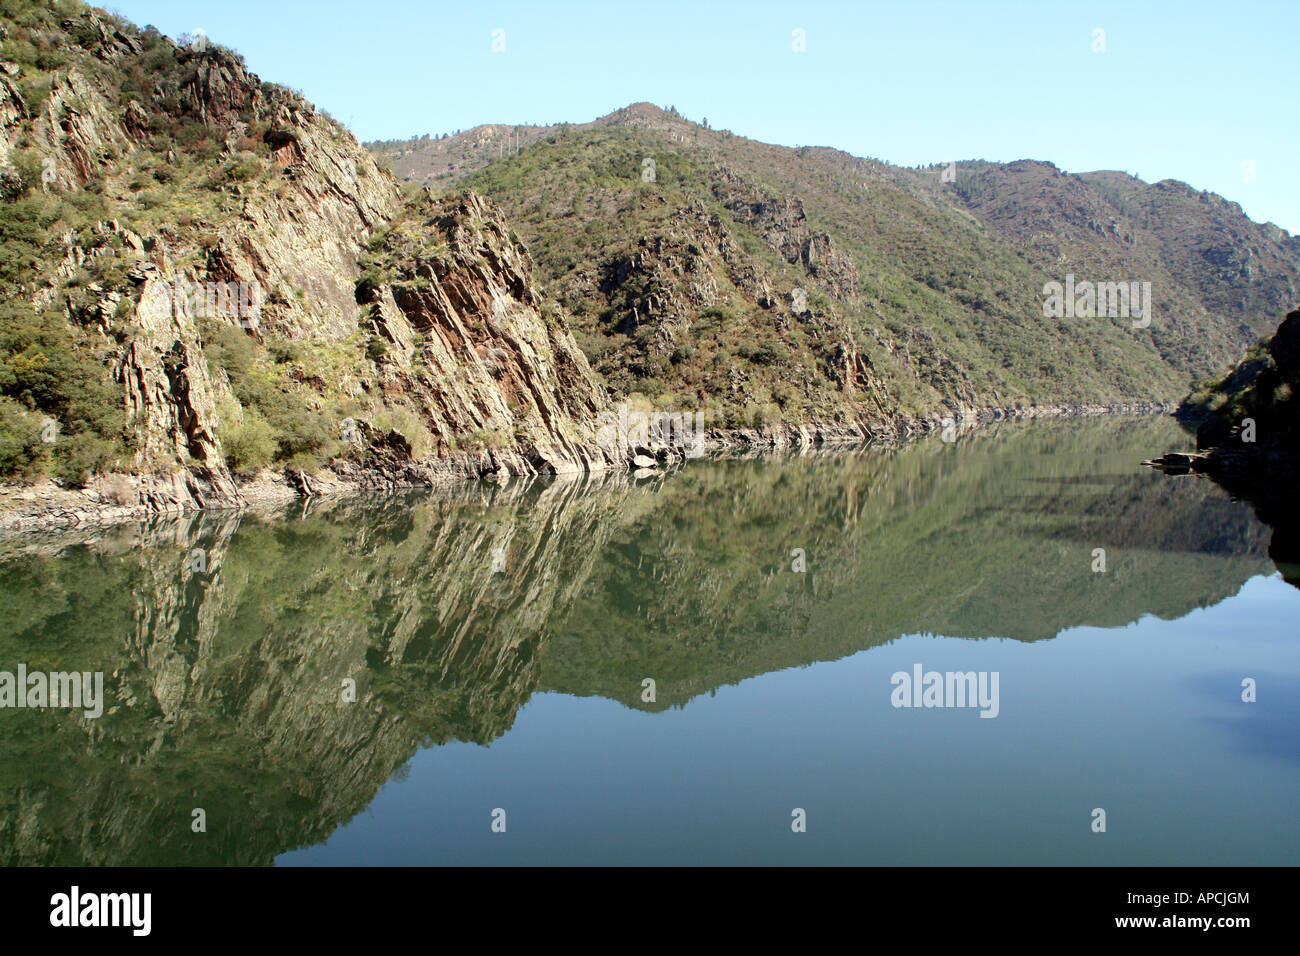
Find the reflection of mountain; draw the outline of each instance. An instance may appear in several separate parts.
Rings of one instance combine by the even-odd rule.
[[[606,695],[641,708],[638,691],[642,677],[656,678],[659,710],[715,687],[772,670],[837,658],[909,633],[932,632],[957,637],[1047,638],[1072,625],[1121,626],[1149,613],[1171,619],[1234,594],[1247,578],[1266,569],[1263,530],[1247,509],[1196,483],[1173,485],[1133,466],[1143,440],[1178,434],[1168,419],[987,428],[952,446],[934,440],[887,452],[871,451],[745,468],[711,463],[692,468],[665,485],[658,509],[614,533],[581,599],[553,629],[559,635],[544,659],[543,678],[548,689]],[[791,572],[793,548],[806,550],[808,573]],[[1094,548],[1106,549],[1107,573],[1091,572]]]
[[[696,462],[665,481],[612,476],[497,487],[464,486],[385,502],[311,502],[277,518],[207,516],[11,547],[0,570],[6,627],[0,634],[0,666],[104,671],[110,708],[95,722],[65,711],[0,710],[0,861],[8,863],[266,863],[287,849],[319,842],[362,809],[417,748],[454,739],[487,743],[509,730],[521,705],[538,688],[608,696],[632,706],[661,709],[722,684],[782,667],[840,657],[914,631],[1038,640],[1073,624],[1118,625],[1148,613],[1171,617],[1222,599],[1265,566],[1259,525],[1203,484],[1170,484],[1131,465],[1169,423],[1148,421],[983,430],[952,446],[935,440],[898,449],[759,461]],[[658,703],[639,702],[643,677],[658,681]],[[1090,572],[1094,547],[1107,548],[1108,573]],[[808,573],[789,571],[793,547],[806,549]],[[205,808],[209,832],[190,832],[190,811]],[[340,691],[345,677],[357,680],[358,702],[343,703]]]

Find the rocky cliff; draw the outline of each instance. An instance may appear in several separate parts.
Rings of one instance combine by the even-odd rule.
[[[621,453],[593,445],[595,418],[607,400],[557,307],[534,284],[530,257],[491,205],[472,195],[438,198],[398,183],[336,122],[288,89],[259,81],[232,52],[198,37],[177,42],[91,8],[62,17],[44,4],[18,3],[0,17],[0,178],[6,200],[0,230],[8,325],[0,345],[0,469],[27,489],[10,492],[10,511],[45,507],[171,510],[238,505],[250,496],[285,495],[335,487],[426,482],[443,476],[552,473],[604,467]]]

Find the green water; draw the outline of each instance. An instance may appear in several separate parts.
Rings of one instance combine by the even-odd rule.
[[[989,426],[947,444],[936,438],[899,448],[691,462],[677,473],[642,480],[625,475],[451,487],[407,495],[313,500],[271,513],[215,514],[86,532],[0,540],[0,671],[102,671],[107,702],[97,720],[71,709],[0,709],[0,861],[7,864],[834,863],[1300,863],[1293,809],[1300,794],[1300,593],[1280,580],[1266,554],[1270,529],[1207,482],[1150,473],[1139,460],[1187,444],[1168,420],[1128,420]],[[976,708],[893,707],[892,674],[924,670],[999,673],[998,716],[984,720]],[[1258,700],[1242,702],[1242,679],[1257,681]],[[1106,832],[1093,832],[1094,808],[1106,810]]]

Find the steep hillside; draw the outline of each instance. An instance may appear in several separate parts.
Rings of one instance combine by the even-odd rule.
[[[1294,305],[1300,294],[1300,240],[1271,223],[1257,224],[1245,216],[1238,204],[1172,180],[1150,184],[1115,170],[1068,176],[1048,163],[1023,161],[1009,164],[966,163],[955,185],[972,212],[1047,271],[1071,262],[1080,278],[1090,275],[1139,275],[1162,291],[1159,305],[1164,315],[1214,316],[1224,320],[1223,331],[1251,341],[1276,327],[1276,316]]]
[[[1255,225],[1232,204],[1173,182],[1150,185],[1118,173],[1067,175],[1048,163],[959,163],[952,169],[907,170],[826,148],[784,148],[705,128],[643,102],[582,126],[480,127],[451,137],[371,145],[398,175],[436,187],[468,185],[501,203],[538,259],[540,277],[575,316],[574,331],[589,359],[618,395],[639,395],[662,407],[705,407],[731,425],[768,421],[832,421],[1065,402],[1176,401],[1194,380],[1223,365],[1272,325],[1279,303],[1292,301],[1300,288],[1300,242],[1271,225]],[[1151,282],[1152,317],[1135,328],[1131,316],[1044,318],[1044,285],[1077,282]]]
[[[604,394],[556,309],[533,287],[529,257],[492,206],[475,197],[438,197],[396,182],[347,131],[292,91],[259,81],[233,52],[199,38],[171,39],[69,0],[47,4],[6,0],[0,20],[0,276],[6,293],[0,316],[0,478],[88,487],[84,501],[164,509],[239,503],[244,479],[259,475],[287,495],[337,481],[367,484],[431,480],[439,475],[552,472],[600,466],[600,453],[589,449]]]
[[[1180,406],[1179,417],[1196,427],[1197,446],[1204,449],[1233,449],[1238,451],[1281,454],[1300,445],[1300,333],[1300,309],[1287,315],[1274,334],[1254,345],[1228,374],[1204,383]],[[1248,419],[1255,427],[1247,428]]]

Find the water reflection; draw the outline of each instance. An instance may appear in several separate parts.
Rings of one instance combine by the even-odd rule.
[[[93,532],[9,539],[0,544],[0,668],[102,670],[109,704],[98,721],[61,711],[0,710],[0,862],[56,864],[266,864],[285,851],[319,843],[362,810],[417,750],[455,740],[486,744],[508,733],[521,706],[539,691],[601,696],[642,711],[662,711],[756,674],[838,658],[915,633],[1037,641],[1074,626],[1119,627],[1147,615],[1173,619],[1231,596],[1252,576],[1273,570],[1266,557],[1267,527],[1205,482],[1174,482],[1135,466],[1150,448],[1170,444],[1170,423],[1143,420],[991,426],[950,445],[934,440],[889,450],[855,450],[692,462],[678,473],[646,479],[617,475],[448,488],[387,498],[314,500],[272,513],[189,516]],[[191,832],[191,811],[205,809],[208,833]],[[1097,547],[1106,549],[1107,573],[1090,570]],[[656,679],[656,700],[642,700],[645,676]],[[808,570],[792,570],[799,549]]]

